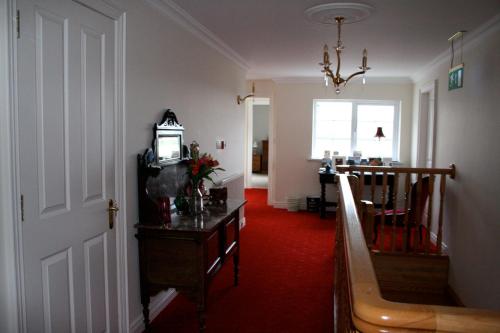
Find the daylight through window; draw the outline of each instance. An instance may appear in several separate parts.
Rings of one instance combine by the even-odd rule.
[[[357,100],[353,101],[339,100],[313,100],[313,134],[311,159],[321,159],[324,155],[325,150],[329,150],[332,154],[336,151],[342,156],[352,156],[354,151],[361,151],[363,158],[375,157],[390,158],[394,160],[399,160],[399,133],[400,119],[399,102],[393,101],[369,101]],[[380,140],[374,137],[377,127],[382,127],[385,137]]]

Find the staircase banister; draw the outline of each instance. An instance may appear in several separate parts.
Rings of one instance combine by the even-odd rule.
[[[500,332],[500,312],[487,310],[467,308],[391,302],[382,298],[374,269],[368,248],[366,244],[358,214],[348,180],[347,175],[339,174],[339,189],[341,201],[340,209],[342,216],[348,277],[352,303],[352,320],[358,330],[365,332],[415,332],[420,331],[453,332]]]
[[[451,180],[455,178],[456,170],[455,164],[450,164],[449,168],[426,168],[404,167],[382,166],[356,165],[337,165],[336,170],[340,173],[351,172],[355,171],[364,172],[373,172],[396,173],[409,173],[434,174],[445,174],[450,175]]]

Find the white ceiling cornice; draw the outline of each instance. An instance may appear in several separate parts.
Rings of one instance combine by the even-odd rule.
[[[144,1],[172,19],[182,27],[193,34],[208,45],[216,50],[242,68],[247,71],[249,66],[246,60],[228,45],[199,22],[183,9],[171,0],[144,0]]]
[[[481,41],[492,33],[500,31],[500,14],[498,14],[492,18],[484,23],[476,29],[470,32],[466,32],[464,35],[463,48],[464,52],[478,44]],[[419,82],[424,78],[427,73],[436,67],[441,65],[446,62],[450,62],[450,51],[451,50],[447,49],[411,76],[411,80],[415,83]]]

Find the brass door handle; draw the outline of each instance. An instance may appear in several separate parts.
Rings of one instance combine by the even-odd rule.
[[[116,217],[116,214],[119,210],[119,208],[113,200],[114,199],[109,199],[108,208],[108,212],[109,228],[112,229],[113,229],[115,217]]]

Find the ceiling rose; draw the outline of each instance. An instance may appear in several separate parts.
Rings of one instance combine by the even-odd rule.
[[[306,18],[311,21],[322,24],[336,24],[335,17],[344,17],[344,24],[356,22],[366,19],[374,11],[374,7],[366,4],[349,2],[344,3],[339,2],[335,3],[330,3],[318,5],[309,8],[304,11]]]

